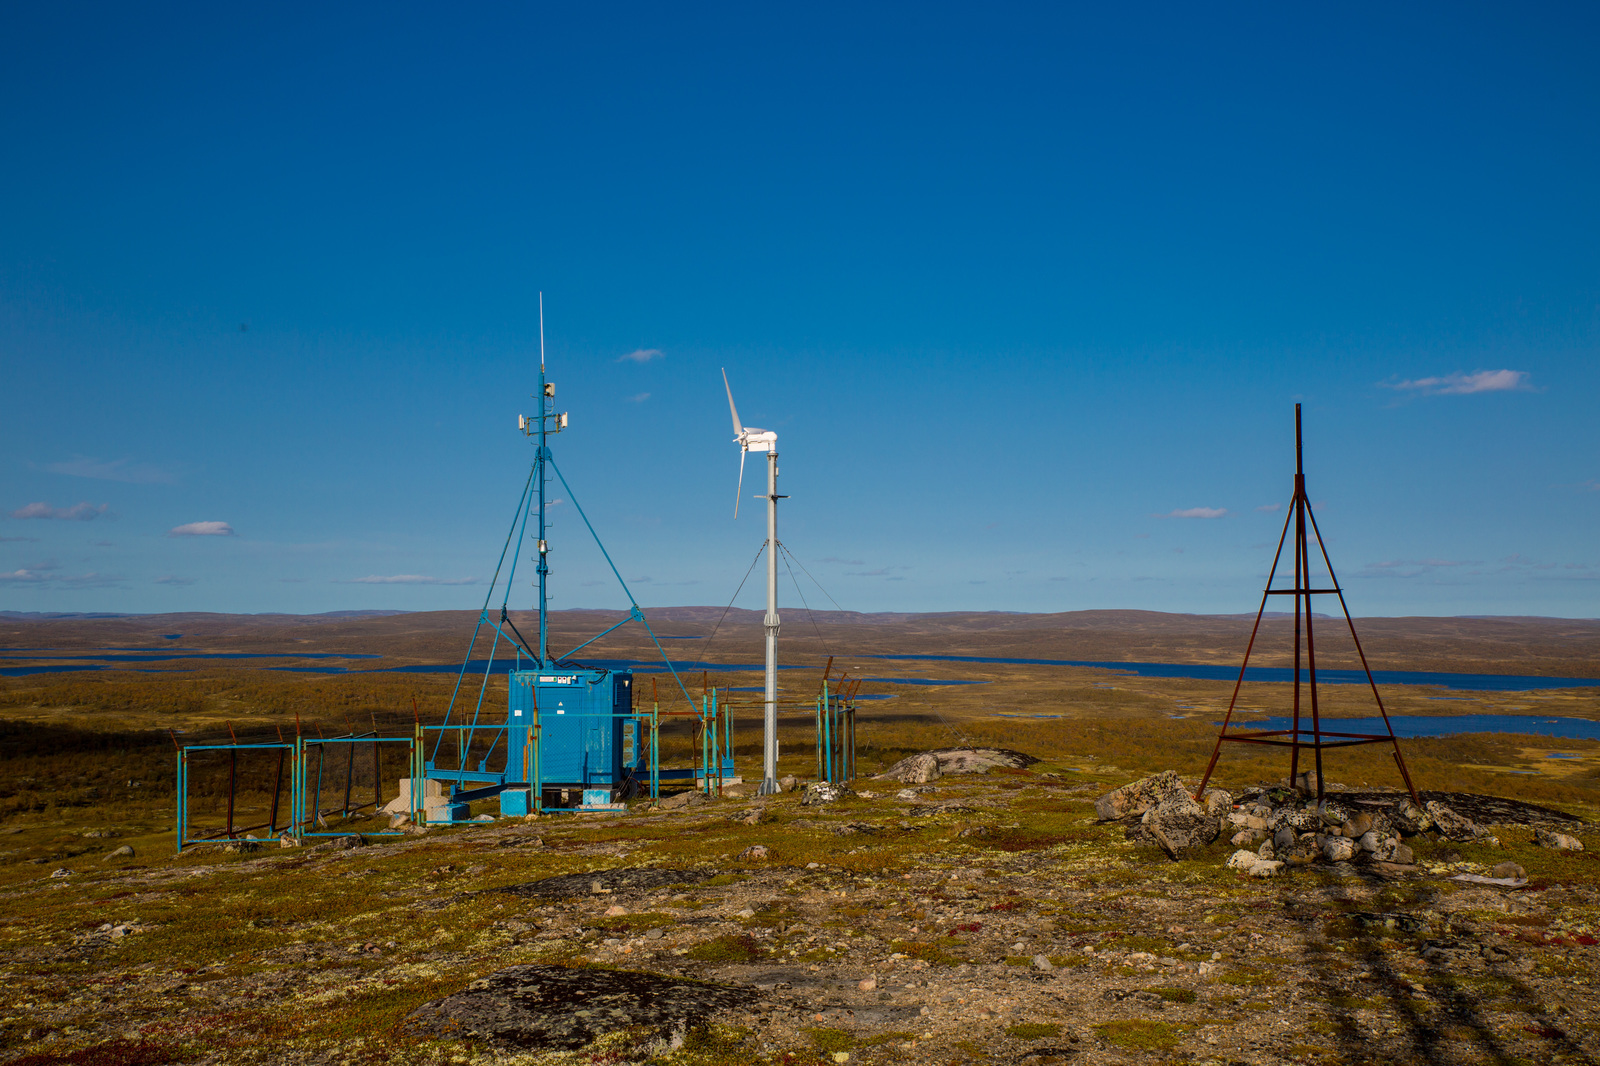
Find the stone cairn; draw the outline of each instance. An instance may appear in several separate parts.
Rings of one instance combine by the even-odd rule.
[[[1431,830],[1454,842],[1474,841],[1497,846],[1499,842],[1490,832],[1436,799],[1420,806],[1402,796],[1392,808],[1356,809],[1330,797],[1319,805],[1299,790],[1284,787],[1246,790],[1237,800],[1225,790],[1211,789],[1197,803],[1175,771],[1163,771],[1115,789],[1095,801],[1100,821],[1124,823],[1128,840],[1160,848],[1176,860],[1210,844],[1226,831],[1237,850],[1227,859],[1227,866],[1256,877],[1269,878],[1290,867],[1329,863],[1378,862],[1409,864],[1415,860],[1411,848],[1401,840]]]

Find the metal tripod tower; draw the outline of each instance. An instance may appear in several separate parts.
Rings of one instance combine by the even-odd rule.
[[[1291,787],[1298,777],[1301,748],[1310,748],[1314,755],[1317,780],[1317,802],[1324,801],[1323,749],[1378,743],[1392,744],[1395,763],[1414,802],[1420,803],[1358,637],[1306,494],[1301,427],[1301,404],[1295,404],[1296,469],[1292,499],[1257,616],[1224,721],[1211,758],[1194,798],[1199,801],[1215,768],[1224,741],[1291,748]],[[1366,678],[1387,730],[1384,735],[1326,731],[1321,727],[1313,626],[1312,595],[1337,595]],[[1290,730],[1228,732],[1268,599],[1275,594],[1294,596],[1294,640],[1293,722]],[[1294,587],[1284,589],[1271,588],[1291,523],[1295,531]],[[1308,524],[1327,572],[1329,588],[1312,588],[1307,532]],[[1309,696],[1310,730],[1302,729],[1302,693]],[[1302,630],[1306,684],[1302,686]],[[1308,731],[1310,740],[1301,738]]]

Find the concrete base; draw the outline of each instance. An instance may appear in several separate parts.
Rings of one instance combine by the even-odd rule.
[[[464,821],[469,817],[469,808],[467,804],[443,802],[438,802],[428,807],[425,812],[425,820],[431,824],[437,824]]]
[[[509,788],[499,793],[500,806],[501,817],[519,817],[534,813],[531,788]]]

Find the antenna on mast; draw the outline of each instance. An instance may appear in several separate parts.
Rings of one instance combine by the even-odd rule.
[[[540,343],[540,358],[541,374],[543,374],[545,367],[544,317],[543,316],[542,291],[538,293],[539,317]]]

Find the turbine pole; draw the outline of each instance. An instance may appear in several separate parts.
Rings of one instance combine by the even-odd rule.
[[[777,730],[777,641],[780,625],[777,607],[777,500],[778,456],[775,447],[768,451],[767,534],[767,607],[764,621],[765,633],[765,703],[763,767],[763,779],[758,791],[759,796],[779,792],[776,774],[778,751]]]

